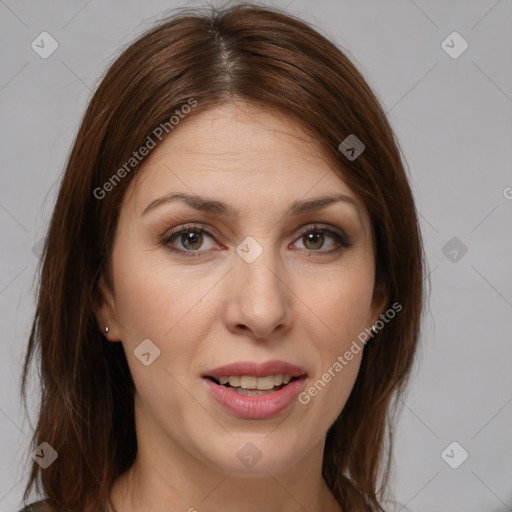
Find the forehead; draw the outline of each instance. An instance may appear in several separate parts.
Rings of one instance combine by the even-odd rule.
[[[321,152],[315,140],[296,120],[274,109],[245,103],[229,103],[183,118],[164,141],[154,149],[131,184],[128,196],[132,196],[138,212],[158,195],[162,195],[176,190],[200,195],[213,196],[242,208],[251,204],[260,209],[263,202],[270,204],[281,202],[290,203],[297,199],[329,193],[340,193],[351,197],[360,205],[357,198]]]

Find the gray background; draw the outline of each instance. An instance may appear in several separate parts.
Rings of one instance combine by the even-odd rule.
[[[407,0],[381,1],[316,1],[268,2],[283,7],[313,23],[342,46],[365,74],[387,111],[399,139],[408,164],[421,219],[432,284],[430,307],[424,321],[423,346],[398,426],[393,485],[396,500],[414,512],[495,512],[512,510],[512,352],[510,320],[512,311],[511,233],[512,207],[512,107],[512,4],[510,0],[448,1]],[[30,422],[23,417],[18,389],[22,361],[34,307],[33,280],[37,262],[37,243],[44,234],[65,160],[91,93],[114,53],[146,28],[165,10],[185,3],[168,1],[26,1],[0,0],[0,109],[1,115],[0,186],[0,307],[3,332],[0,377],[0,511],[17,511],[28,467]],[[48,59],[42,59],[30,46],[42,31],[48,31],[60,46]],[[454,440],[470,454],[466,462],[453,470],[440,455]],[[449,56],[440,43],[455,30],[470,44],[457,59]],[[447,454],[452,465],[462,452],[458,446]],[[457,51],[461,44],[448,42]],[[454,236],[454,245],[444,246]]]

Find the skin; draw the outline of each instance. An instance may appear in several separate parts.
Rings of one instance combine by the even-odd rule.
[[[111,495],[116,512],[146,511],[238,511],[241,503],[247,511],[340,511],[321,474],[325,434],[347,401],[360,367],[362,350],[306,406],[295,401],[289,409],[272,418],[260,420],[239,419],[224,411],[208,392],[200,378],[203,373],[224,364],[239,361],[285,360],[304,367],[308,374],[304,390],[316,381],[382,313],[386,297],[373,293],[375,266],[371,224],[366,208],[330,166],[297,123],[272,110],[242,103],[230,103],[183,119],[166,140],[151,153],[141,173],[131,183],[122,206],[113,249],[113,291],[100,279],[95,310],[100,330],[109,327],[108,340],[122,342],[136,387],[135,407],[138,453],[134,466],[117,480]],[[177,191],[215,198],[240,210],[239,218],[197,211],[177,200],[140,213],[155,199]],[[169,246],[196,254],[190,258],[169,251],[161,240],[171,229],[187,224],[211,226],[218,232],[213,238],[206,232],[195,241],[180,235]],[[333,194],[342,193],[354,202],[338,202],[311,212],[288,218],[284,216],[293,201]],[[313,240],[298,230],[311,224],[310,234],[314,224],[343,230],[350,239],[350,247],[326,254],[341,245],[327,232]],[[248,235],[257,240],[264,252],[250,264],[236,254],[236,248]],[[144,339],[150,339],[160,350],[160,356],[145,367],[133,352]],[[236,453],[249,441],[261,452],[261,459],[251,468],[244,467]]]

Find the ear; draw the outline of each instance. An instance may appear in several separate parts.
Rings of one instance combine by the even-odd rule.
[[[107,285],[102,274],[94,292],[93,303],[93,311],[96,317],[98,323],[98,327],[101,333],[110,341],[120,341],[120,332],[114,297],[112,291]],[[105,333],[105,328],[107,325],[109,329],[108,334]]]

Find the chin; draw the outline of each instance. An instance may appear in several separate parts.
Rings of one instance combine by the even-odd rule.
[[[204,449],[202,456],[210,465],[223,472],[242,477],[253,477],[257,476],[266,477],[270,474],[279,474],[293,469],[308,450],[308,446],[297,446],[297,440],[283,432],[280,436],[276,433],[270,434],[245,434],[235,435],[224,443],[219,440],[212,439],[210,445]]]

